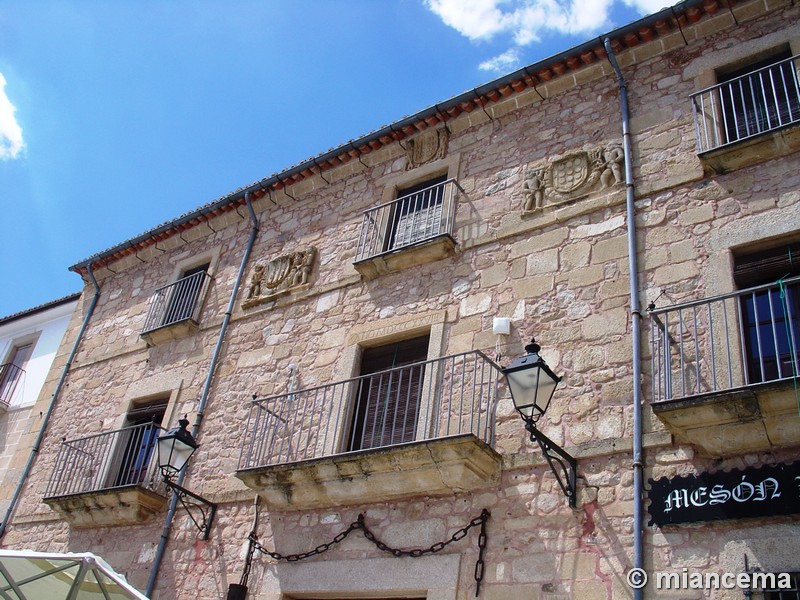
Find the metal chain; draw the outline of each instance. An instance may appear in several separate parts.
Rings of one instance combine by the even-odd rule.
[[[487,509],[483,509],[481,516],[481,527],[478,539],[478,544],[479,552],[475,567],[474,576],[476,583],[476,590],[475,597],[477,598],[479,595],[481,585],[484,575],[484,570],[485,566],[484,555],[488,541],[486,529],[487,522],[490,515],[489,511]]]
[[[476,584],[476,598],[479,593],[485,566],[484,555],[487,543],[486,524],[490,516],[488,509],[483,509],[480,516],[474,518],[465,526],[455,531],[448,540],[436,543],[426,548],[402,549],[392,547],[379,540],[371,530],[366,525],[363,514],[359,514],[357,520],[327,543],[322,544],[307,552],[291,554],[283,554],[268,550],[259,543],[255,532],[251,533],[249,537],[252,548],[278,561],[297,562],[323,553],[341,542],[355,530],[361,530],[362,534],[380,550],[391,554],[396,557],[419,557],[439,552],[451,544],[466,537],[472,528],[480,526],[480,533],[478,539],[478,545],[479,551],[474,573]]]

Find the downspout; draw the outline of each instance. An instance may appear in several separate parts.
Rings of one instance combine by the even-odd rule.
[[[642,434],[641,354],[640,348],[641,328],[641,316],[638,283],[638,266],[635,221],[634,190],[631,153],[631,141],[628,100],[626,83],[611,47],[610,39],[606,37],[603,42],[608,58],[619,82],[625,174],[630,286],[633,388],[633,525],[633,569],[643,569],[643,479]],[[643,599],[643,589],[633,589],[634,600]]]
[[[0,528],[0,540],[5,534],[7,527],[39,451],[52,413],[78,348],[100,296],[100,288],[93,274],[90,263],[87,267],[88,274],[95,289],[95,293],[72,348],[71,352],[65,365],[45,415],[36,440],[23,471],[22,475],[8,507]]]
[[[220,330],[198,406],[195,422],[193,426],[192,435],[197,438],[203,418],[212,383],[225,335],[235,304],[236,297],[258,232],[258,222],[250,201],[250,190],[245,192],[244,199],[249,212],[252,225],[248,241]],[[177,507],[178,497],[173,493],[170,503],[145,593],[149,598],[153,591],[158,573],[165,551],[173,518]],[[179,475],[176,483],[181,486],[185,477],[186,468]]]

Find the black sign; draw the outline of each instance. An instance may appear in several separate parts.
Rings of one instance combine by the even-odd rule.
[[[650,504],[648,510],[651,518],[649,525],[656,525],[794,514],[800,512],[800,462],[762,467],[678,477],[669,479],[649,480],[650,489],[648,493]]]

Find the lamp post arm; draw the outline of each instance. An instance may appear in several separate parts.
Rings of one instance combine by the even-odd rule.
[[[577,500],[576,488],[577,476],[577,462],[575,458],[537,429],[533,421],[527,421],[526,428],[530,434],[531,440],[537,442],[563,492],[567,496],[570,508],[576,508]]]
[[[165,478],[164,482],[167,487],[172,490],[202,535],[202,540],[207,540],[214,520],[218,505]],[[198,523],[194,516],[191,512],[185,500],[186,496],[207,507],[208,513],[195,503],[187,503],[198,508],[203,517],[202,523]]]

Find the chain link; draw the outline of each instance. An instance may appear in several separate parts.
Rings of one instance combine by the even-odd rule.
[[[449,545],[466,537],[472,528],[480,526],[480,533],[478,539],[478,545],[479,551],[474,574],[476,585],[476,597],[478,596],[483,578],[485,565],[484,556],[487,542],[486,527],[490,514],[487,509],[483,509],[480,516],[474,518],[465,526],[454,532],[448,540],[435,543],[428,548],[400,549],[391,547],[378,539],[365,523],[363,514],[359,514],[357,520],[351,523],[349,527],[338,534],[328,543],[321,544],[312,550],[303,553],[283,554],[268,550],[258,542],[255,532],[251,533],[249,537],[252,548],[278,561],[297,562],[324,553],[334,546],[340,543],[355,530],[360,530],[366,539],[373,543],[379,550],[389,553],[396,557],[420,557],[439,552]]]

